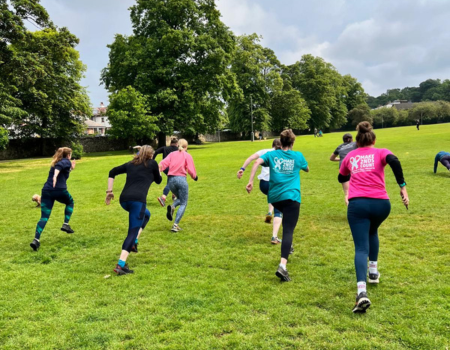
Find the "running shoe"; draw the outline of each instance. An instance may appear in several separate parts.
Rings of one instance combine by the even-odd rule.
[[[161,196],[159,197],[157,197],[158,202],[159,202],[162,207],[165,207],[165,199]]]
[[[121,275],[132,274],[135,272],[132,270],[130,270],[127,264],[123,267],[117,264],[115,268],[114,267],[114,271],[117,275]]]
[[[271,213],[268,213],[265,218],[265,223],[266,223],[270,224],[272,220],[272,216]]]
[[[276,245],[277,244],[282,242],[282,240],[281,240],[277,237],[272,237],[271,242],[271,243]]]
[[[61,226],[61,231],[67,232],[69,234],[75,233],[74,232],[71,228],[69,224],[64,223],[62,227]]]
[[[40,245],[39,239],[38,241],[36,238],[30,243],[30,247],[35,251],[37,251],[39,249]]]
[[[292,244],[290,250],[289,254],[293,254],[294,252],[294,248]]]
[[[172,221],[173,219],[173,214],[175,209],[172,205],[168,205],[167,208],[167,212],[166,216],[169,221]]]
[[[377,284],[379,283],[379,279],[381,275],[378,271],[376,274],[373,274],[369,273],[369,276],[368,283]]]
[[[138,253],[138,243],[137,243],[133,245],[131,249],[131,252]]]
[[[182,230],[177,224],[173,224],[173,225],[171,229],[172,232],[177,232]]]
[[[356,298],[356,302],[354,307],[352,311],[354,313],[365,313],[368,308],[370,307],[371,303],[367,296],[367,293],[365,292],[361,292]]]
[[[280,278],[282,282],[283,281],[288,282],[292,280],[290,278],[288,272],[288,271],[284,269],[280,266],[278,266],[278,268],[276,272],[276,276]]]

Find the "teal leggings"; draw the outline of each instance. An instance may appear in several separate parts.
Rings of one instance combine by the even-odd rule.
[[[51,214],[54,203],[56,201],[66,205],[65,212],[64,223],[68,223],[72,215],[74,206],[74,201],[70,193],[66,190],[42,190],[41,203],[41,217],[37,225],[36,229],[35,238],[39,240],[42,233]]]

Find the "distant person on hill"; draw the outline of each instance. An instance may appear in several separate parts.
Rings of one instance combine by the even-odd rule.
[[[187,180],[187,174],[189,174],[194,181],[198,180],[193,158],[187,151],[188,147],[188,142],[184,139],[180,139],[178,142],[178,150],[169,154],[159,165],[160,171],[168,168],[168,185],[170,189],[175,195],[177,197],[173,204],[167,206],[167,219],[171,221],[173,220],[173,215],[177,206],[179,206],[171,231],[176,232],[181,231],[179,224],[185,212],[188,201],[188,192],[189,188]]]
[[[314,128],[314,137],[317,137],[318,132],[317,128]]]
[[[344,198],[348,204],[347,217],[352,234],[355,248],[355,256],[354,260],[357,280],[357,291],[356,302],[352,312],[357,313],[364,313],[371,303],[367,296],[366,283],[367,272],[369,276],[369,283],[379,283],[380,275],[377,264],[379,248],[378,228],[390,214],[391,206],[385,184],[384,173],[385,167],[388,163],[393,171],[397,182],[400,187],[400,193],[404,205],[408,208],[409,200],[401,165],[397,157],[387,149],[375,148],[376,137],[369,122],[360,122],[357,127],[358,133],[356,137],[358,148],[350,152],[343,161],[340,168],[339,183],[350,182],[349,189]],[[369,258],[369,272],[367,267]]]
[[[442,162],[440,163],[444,166],[450,171],[450,153],[444,151],[440,151],[436,156],[435,158],[434,169],[434,173],[438,172],[437,171],[438,162]]]
[[[152,159],[156,159],[157,154],[162,154],[163,160],[171,153],[178,150],[178,139],[175,137],[171,139],[170,146],[166,146],[158,148],[155,152]],[[169,168],[163,170],[167,177],[167,183],[163,190],[163,195],[157,198],[161,206],[163,207],[165,206],[166,198],[170,191],[168,183],[169,181],[168,172],[169,174]],[[174,195],[172,197],[174,200]]]
[[[75,167],[75,161],[71,162],[72,150],[67,147],[62,147],[57,150],[53,157],[48,177],[46,182],[42,190],[42,194],[38,201],[36,197],[36,202],[41,204],[41,217],[36,227],[35,236],[34,240],[30,244],[31,248],[36,252],[40,246],[40,237],[49,219],[55,200],[66,205],[65,210],[64,223],[60,230],[70,234],[74,232],[69,225],[69,222],[73,212],[74,206],[74,201],[67,189],[67,181],[71,172]]]
[[[357,148],[356,142],[353,142],[353,137],[351,133],[347,133],[343,135],[343,143],[337,147],[330,157],[330,161],[335,161],[335,162],[339,161],[339,168],[347,155],[347,154]],[[342,188],[343,186],[344,193],[348,192],[349,181],[344,183],[342,183]]]
[[[272,212],[274,215],[273,228],[271,242],[273,244],[277,244],[282,241],[278,238],[278,232],[281,225],[282,219],[282,212],[274,208],[272,204],[268,203],[268,212],[265,218],[266,223],[270,224],[272,220]],[[269,152],[276,150],[281,149],[281,144],[280,139],[274,139],[272,145],[272,149],[264,149],[257,152],[252,155],[246,159],[243,165],[237,173],[237,178],[241,179],[243,174],[245,170],[252,161],[256,160],[263,155]],[[260,175],[258,176],[258,180],[260,180],[259,187],[261,192],[267,196],[268,196],[269,191],[270,171],[269,167],[262,166]]]
[[[321,129],[319,131],[319,137],[323,137],[323,133]]]
[[[109,175],[105,202],[108,206],[114,198],[113,189],[114,181],[116,176],[122,174],[126,174],[126,182],[120,196],[120,204],[123,209],[129,213],[129,221],[127,237],[124,241],[118,263],[114,269],[115,274],[122,275],[133,273],[134,271],[129,269],[126,261],[131,251],[138,253],[138,239],[140,235],[150,219],[150,213],[146,206],[148,190],[153,182],[159,184],[163,181],[158,168],[158,164],[152,159],[154,151],[151,146],[145,145],[140,148],[138,155],[134,155],[133,160],[110,170]]]
[[[417,130],[419,130],[420,124],[420,120],[417,120],[416,124]]]
[[[309,172],[308,164],[302,153],[292,150],[295,140],[295,134],[289,129],[280,133],[280,140],[282,145],[281,149],[268,152],[263,155],[254,162],[249,180],[246,188],[249,194],[253,188],[253,180],[259,166],[269,167],[270,171],[270,176],[268,200],[273,206],[283,214],[282,224],[283,226],[283,238],[281,246],[281,260],[275,275],[286,282],[291,280],[286,267],[289,255],[291,252],[294,231],[297,224],[300,212],[301,193],[300,192],[300,171]]]

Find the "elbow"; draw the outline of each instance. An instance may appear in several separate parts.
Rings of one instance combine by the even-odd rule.
[[[345,183],[349,181],[350,181],[350,175],[344,176],[346,175],[339,174],[338,179],[339,183]]]

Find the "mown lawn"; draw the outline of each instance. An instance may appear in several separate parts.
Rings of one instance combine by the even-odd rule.
[[[147,204],[153,215],[140,241],[140,252],[128,258],[135,275],[116,277],[113,272],[127,228],[127,213],[121,209],[117,199],[126,177],[118,177],[115,184],[116,200],[107,208],[104,203],[108,173],[111,168],[131,159],[128,153],[96,154],[83,157],[69,179],[69,189],[75,200],[75,210],[71,223],[76,232],[71,236],[59,230],[63,217],[63,206],[57,203],[41,239],[41,249],[36,253],[29,247],[40,212],[31,201],[31,196],[40,191],[48,173],[49,159],[28,160],[0,163],[0,244],[2,251],[0,262],[0,349],[447,349],[450,345],[450,214],[449,203],[450,174],[440,165],[437,175],[433,174],[434,155],[441,150],[450,151],[450,125],[423,126],[419,132],[413,127],[377,130],[377,146],[391,149],[402,162],[411,202],[408,212],[401,203],[398,186],[390,169],[386,170],[387,184],[392,203],[391,215],[381,228],[379,266],[382,275],[381,283],[368,289],[373,305],[365,316],[351,313],[356,291],[352,238],[348,227],[341,187],[337,181],[337,164],[327,160],[340,141],[342,133],[325,135],[322,139],[309,136],[298,137],[294,148],[303,152],[310,165],[311,173],[302,173],[302,203],[300,220],[294,235],[295,252],[288,265],[293,282],[282,284],[274,274],[279,261],[280,247],[270,245],[271,227],[263,222],[267,207],[264,196],[256,189],[250,196],[245,191],[249,170],[240,181],[235,174],[247,156],[260,149],[269,148],[272,141],[210,144],[190,148],[199,174],[199,182],[190,181],[190,196],[187,211],[181,223],[182,232],[172,233],[164,211],[155,200],[164,186],[152,185]]]

